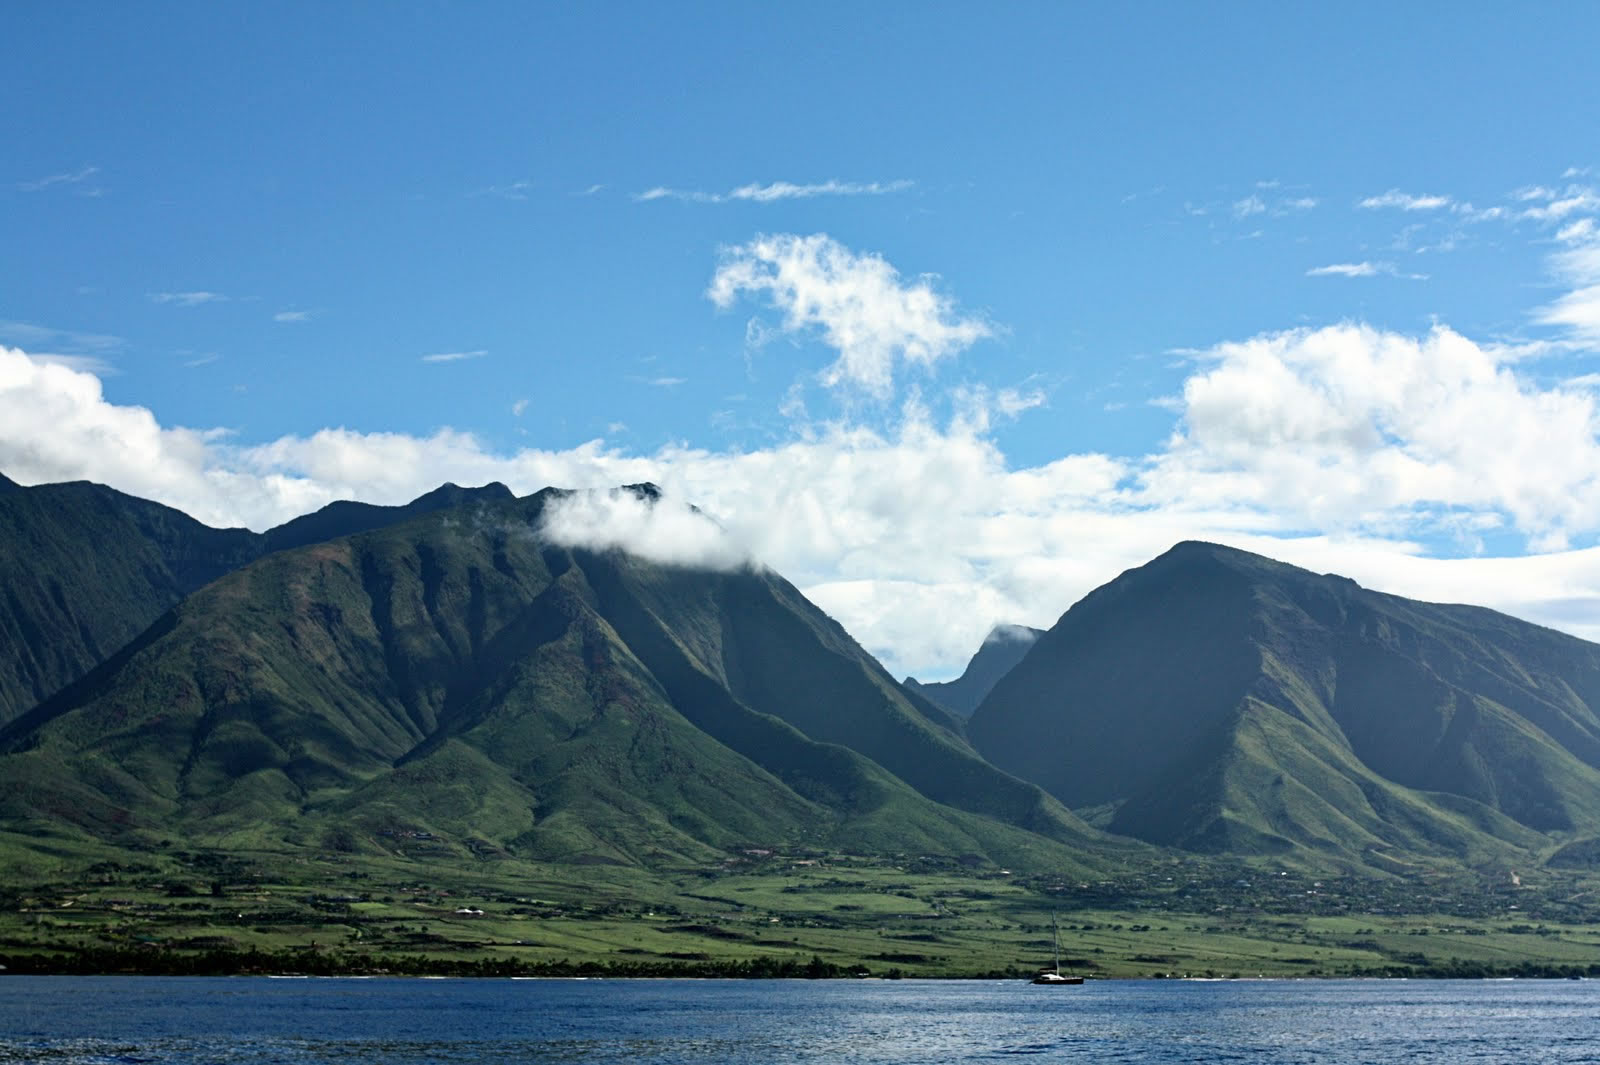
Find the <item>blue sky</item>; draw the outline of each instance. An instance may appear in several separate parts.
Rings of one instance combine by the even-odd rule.
[[[894,667],[932,676],[955,670],[992,621],[1048,623],[1080,593],[1187,534],[1223,539],[1411,594],[1488,602],[1590,635],[1588,605],[1600,602],[1600,459],[1595,441],[1600,84],[1592,74],[1600,11],[1589,5],[1142,5],[880,6],[416,5],[14,5],[0,12],[10,90],[0,97],[0,346],[0,470],[25,483],[87,476],[221,522],[267,525],[336,497],[404,499],[446,478],[592,487],[650,476],[711,509],[751,552],[789,575]]]

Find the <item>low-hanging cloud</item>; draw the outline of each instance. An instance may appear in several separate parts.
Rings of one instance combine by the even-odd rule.
[[[661,564],[724,571],[753,567],[751,556],[716,521],[683,501],[626,488],[584,490],[559,497],[546,505],[539,527],[540,536],[556,544],[596,551],[620,551]]]

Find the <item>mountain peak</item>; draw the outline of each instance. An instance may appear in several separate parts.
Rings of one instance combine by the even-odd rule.
[[[1320,579],[1314,572],[1246,550],[1208,541],[1187,540],[1178,542],[1157,558],[1131,572],[1148,572],[1169,578],[1174,571],[1205,572],[1227,571],[1251,580]]]
[[[21,490],[22,486],[0,473],[0,493],[16,491]]]
[[[1184,540],[1177,543],[1151,562],[1160,562],[1164,560],[1191,560],[1212,559],[1219,560],[1243,559],[1271,561],[1264,556],[1218,543],[1200,540]]]
[[[961,676],[952,681],[923,683],[912,677],[905,679],[906,686],[962,717],[969,717],[997,682],[1022,659],[1044,631],[1017,624],[997,624],[989,633]]]
[[[432,504],[449,503],[453,504],[470,500],[502,501],[515,498],[514,493],[504,484],[496,481],[474,488],[460,486],[452,482],[447,482],[412,501],[409,506],[425,508]]]
[[[1043,631],[1019,624],[1009,623],[997,623],[983,639],[983,645],[1024,642],[1031,644],[1041,635]]]
[[[644,500],[651,502],[657,502],[661,499],[663,494],[660,488],[652,482],[642,482],[622,486],[622,490],[630,493]]]

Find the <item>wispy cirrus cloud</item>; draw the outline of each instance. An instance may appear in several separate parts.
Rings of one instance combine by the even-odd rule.
[[[535,187],[532,181],[524,179],[490,186],[474,191],[470,195],[476,197],[487,196],[516,201],[526,201]]]
[[[1416,273],[1401,273],[1394,263],[1385,261],[1362,261],[1356,262],[1337,263],[1311,268],[1306,271],[1307,277],[1332,277],[1361,278],[1385,276],[1390,277],[1397,277],[1409,280],[1427,280],[1429,275]]]
[[[77,170],[49,175],[35,180],[17,183],[15,187],[19,192],[39,192],[53,187],[82,185],[100,171],[99,166],[84,166]]]
[[[781,181],[766,184],[750,183],[725,192],[710,192],[658,186],[633,196],[636,202],[650,202],[660,200],[675,200],[685,202],[715,204],[734,202],[769,203],[785,200],[835,196],[872,196],[892,194],[910,189],[915,184],[907,179],[887,182],[847,182],[831,179],[825,182],[805,184]]]
[[[1556,239],[1561,242],[1574,244],[1585,243],[1600,237],[1600,230],[1594,217],[1585,217],[1568,224],[1557,232]]]
[[[314,317],[314,312],[306,310],[285,310],[273,314],[273,321],[280,323],[304,323],[309,321]]]
[[[1540,222],[1560,222],[1573,215],[1592,214],[1600,210],[1600,192],[1593,188],[1581,186],[1572,186],[1559,191],[1540,188],[1532,191],[1540,195],[1521,201],[1529,204],[1518,213],[1520,218]]]
[[[68,330],[13,320],[0,320],[0,339],[32,349],[54,346],[63,347],[67,350],[104,352],[118,350],[124,346],[125,340],[117,336]]]
[[[420,357],[420,361],[427,363],[449,363],[470,360],[485,357],[490,352],[486,349],[457,351],[426,354]]]
[[[229,302],[230,296],[210,291],[196,290],[194,291],[174,291],[150,293],[149,298],[153,303],[185,307],[194,307],[210,303]]]
[[[1281,218],[1316,208],[1321,202],[1317,197],[1306,195],[1295,196],[1283,194],[1281,181],[1258,181],[1252,186],[1255,190],[1237,199],[1205,202],[1186,201],[1182,206],[1184,213],[1192,217],[1230,215],[1236,222],[1260,217]],[[1133,195],[1122,198],[1124,204],[1134,202],[1139,196]]]
[[[1450,207],[1454,201],[1450,196],[1428,194],[1420,195],[1409,194],[1397,189],[1392,189],[1382,194],[1368,197],[1358,202],[1358,206],[1365,209],[1376,209],[1393,208],[1407,211],[1436,210]]]
[[[1538,323],[1561,327],[1587,343],[1600,345],[1600,233],[1593,224],[1585,226],[1576,223],[1562,231],[1572,234],[1568,248],[1552,256],[1549,263],[1551,271],[1569,290],[1562,296],[1535,312],[1534,318]]]
[[[125,341],[117,336],[68,330],[13,320],[0,320],[0,340],[27,347],[35,361],[102,377],[121,372],[109,357],[122,350]]]
[[[1231,211],[1234,217],[1240,219],[1263,213],[1267,210],[1266,203],[1258,196],[1252,195],[1233,202],[1231,206]]]

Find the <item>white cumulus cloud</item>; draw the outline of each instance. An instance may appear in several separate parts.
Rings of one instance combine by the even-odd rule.
[[[1571,535],[1600,529],[1600,424],[1593,395],[1581,390],[1540,388],[1517,374],[1514,351],[1485,347],[1442,327],[1420,338],[1351,325],[1284,332],[1219,346],[1209,354],[1213,364],[1184,383],[1182,424],[1149,476],[1148,489],[1158,497],[1253,506],[1303,527],[1400,529],[1459,520],[1464,515],[1506,523],[1541,549],[1563,548]]]
[[[958,314],[952,300],[937,291],[928,277],[906,280],[882,257],[869,253],[857,253],[822,233],[803,237],[785,234],[759,237],[749,243],[723,249],[721,261],[706,294],[720,308],[729,308],[742,296],[762,297],[783,314],[782,329],[793,334],[816,333],[838,352],[838,359],[821,374],[825,385],[853,385],[881,399],[890,395],[896,363],[931,365],[961,351],[994,331],[983,318]]]

